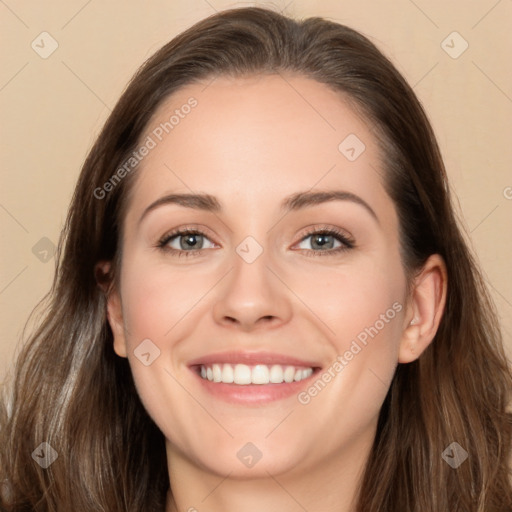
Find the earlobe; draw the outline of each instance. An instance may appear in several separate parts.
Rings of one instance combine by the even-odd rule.
[[[127,357],[126,343],[121,301],[117,290],[112,290],[107,297],[107,316],[113,335],[113,344],[115,353],[122,357]]]
[[[121,357],[127,357],[126,342],[124,330],[124,326],[121,299],[118,290],[112,285],[111,272],[111,262],[99,262],[95,268],[95,275],[97,284],[103,291],[106,297],[107,305],[107,318],[113,334],[113,346],[115,353]]]
[[[412,287],[410,301],[405,319],[405,324],[399,349],[398,363],[408,363],[417,359],[433,340],[438,329],[444,310],[446,300],[447,282],[446,266],[443,259],[440,255],[435,254],[430,256],[420,272],[415,279]]]

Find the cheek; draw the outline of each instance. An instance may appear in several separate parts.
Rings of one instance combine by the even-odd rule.
[[[318,326],[324,326],[323,330],[338,354],[342,354],[350,348],[351,341],[357,339],[364,345],[374,338],[382,339],[386,338],[391,343],[400,339],[403,304],[406,284],[403,269],[398,258],[391,255],[381,262],[368,258],[362,258],[351,264],[312,269],[296,268],[288,274],[287,279],[296,294],[302,299],[304,303],[316,316]],[[380,350],[391,349],[389,344],[381,343],[374,348]]]
[[[325,304],[323,319],[333,331],[328,339],[331,345],[332,361],[298,397],[299,403],[303,405],[304,418],[314,416],[320,424],[332,425],[334,421],[344,420],[335,433],[325,431],[324,438],[327,450],[347,442],[350,437],[374,424],[387,393],[396,368],[404,312],[403,295],[405,283],[398,269],[396,274],[383,274],[379,272],[352,273],[332,280],[326,292],[330,297],[322,297],[316,305]],[[342,289],[337,284],[347,285]]]
[[[182,271],[178,268],[170,268],[166,264],[134,260],[126,264],[123,279],[123,314],[126,328],[128,332],[128,344],[133,346],[141,337],[154,339],[157,344],[165,339],[166,346],[172,339],[171,331],[197,307],[199,300],[211,287],[214,282],[212,272],[198,267],[193,270]]]
[[[203,305],[199,300],[211,287],[214,282],[211,270],[203,272],[197,265],[197,270],[185,272],[160,262],[155,262],[141,254],[135,254],[123,261],[122,280],[123,315],[128,353],[132,374],[138,394],[147,411],[163,432],[170,438],[183,440],[188,438],[186,422],[177,421],[169,414],[169,410],[193,410],[198,406],[178,382],[182,376],[176,355],[179,349],[180,343],[190,331],[190,323]],[[149,353],[149,364],[140,356]]]
[[[337,319],[335,323],[335,344],[339,354],[351,349],[354,343],[358,344],[368,352],[378,352],[382,356],[386,352],[393,352],[397,345],[399,337],[403,307],[402,301],[403,291],[401,286],[397,286],[397,280],[390,280],[388,276],[382,275],[372,275],[367,273],[360,279],[351,275],[352,285],[345,293],[340,301]]]
[[[396,367],[405,306],[404,302],[406,281],[399,259],[390,257],[385,264],[378,265],[370,261],[326,273],[321,280],[321,275],[310,276],[305,279],[301,293],[305,298],[308,288],[307,302],[311,309],[317,312],[322,325],[328,326],[326,338],[331,345],[332,363],[324,373],[323,382],[329,390],[324,394],[322,383],[303,396],[303,402],[314,401],[324,410],[341,410],[348,404],[361,413],[361,418],[375,415],[382,404]],[[316,399],[320,394],[321,389],[322,398]],[[322,287],[317,283],[326,283]]]

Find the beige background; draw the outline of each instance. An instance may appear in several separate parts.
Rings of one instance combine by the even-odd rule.
[[[512,355],[512,240],[512,96],[510,58],[512,51],[512,0],[451,1],[402,0],[394,1],[322,1],[228,2],[223,0],[131,1],[127,2],[91,0],[40,2],[0,1],[2,64],[0,72],[1,158],[0,220],[2,244],[0,279],[0,378],[8,370],[19,347],[21,331],[29,313],[50,287],[54,266],[50,244],[56,245],[80,166],[90,146],[131,75],[146,58],[182,30],[202,18],[224,8],[248,5],[273,5],[293,16],[323,16],[356,28],[369,37],[397,64],[425,106],[437,135],[460,208],[461,217],[484,270],[501,317],[508,353]],[[46,31],[59,43],[56,51],[44,60],[31,46],[32,41],[40,53],[51,49],[49,36],[39,36]],[[463,49],[466,41],[469,46],[457,59],[449,56],[445,49],[455,55]],[[454,30],[462,36],[449,36]]]

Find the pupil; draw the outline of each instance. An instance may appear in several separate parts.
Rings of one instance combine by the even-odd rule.
[[[329,245],[328,238],[332,235],[317,235],[316,238],[316,245],[320,247],[324,247],[324,245]]]
[[[193,247],[197,245],[198,244],[197,240],[195,240],[198,235],[194,234],[190,234],[185,236],[185,242],[189,247],[191,246]],[[187,246],[184,247],[187,248]]]

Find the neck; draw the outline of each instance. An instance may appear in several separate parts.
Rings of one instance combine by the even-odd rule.
[[[172,448],[168,442],[167,449],[171,491],[168,496],[166,512],[196,512],[207,509],[212,512],[233,512],[241,510],[245,512],[259,512],[263,510],[286,510],[292,512],[302,512],[306,510],[321,510],[327,512],[355,512],[358,488],[373,441],[372,436],[364,439],[359,439],[331,456],[329,460],[322,459],[318,464],[299,469],[295,468],[285,473],[273,474],[271,470],[261,472],[257,478],[235,478],[232,473],[220,475],[194,464]]]

